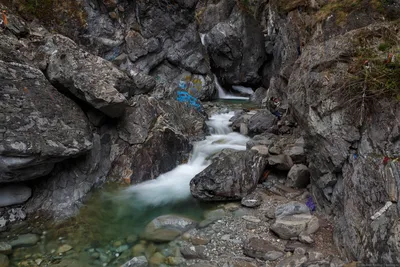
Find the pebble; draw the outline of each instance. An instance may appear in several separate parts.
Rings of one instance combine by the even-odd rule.
[[[256,223],[260,223],[261,221],[261,220],[253,216],[242,216],[242,220],[243,219],[250,222]]]
[[[71,250],[72,248],[73,247],[67,244],[63,244],[65,245],[60,246],[57,251],[58,254],[63,253],[64,253]]]
[[[163,263],[164,263],[165,258],[166,257],[159,252],[156,252],[149,260],[149,262],[150,264],[159,265]]]
[[[36,259],[35,262],[39,267],[43,261],[42,259]]]
[[[132,253],[134,257],[138,257],[139,256],[144,255],[144,253],[146,249],[144,245],[142,244],[139,244],[135,245],[132,249]]]

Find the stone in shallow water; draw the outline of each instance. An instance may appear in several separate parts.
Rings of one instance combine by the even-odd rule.
[[[36,244],[39,241],[39,237],[35,234],[25,234],[17,237],[17,239],[11,241],[10,244],[13,248],[24,247],[28,246],[32,246]]]
[[[67,244],[63,244],[65,245],[60,246],[57,251],[57,253],[64,253],[71,250],[72,248],[73,247]]]
[[[9,267],[9,260],[7,256],[2,254],[0,254],[0,267]]]
[[[8,243],[4,242],[0,242],[0,254],[7,254],[5,255],[11,254],[12,250],[12,246]]]
[[[137,257],[132,258],[130,261],[129,261],[122,265],[121,267],[146,267],[148,266],[148,262],[146,258],[147,257],[141,256]]]
[[[145,229],[144,236],[145,239],[157,242],[161,242],[172,241],[180,235],[189,230],[195,227],[197,223],[194,221],[188,218],[172,215],[165,215],[156,218],[147,225]]]
[[[149,263],[152,265],[159,265],[163,263],[164,263],[165,258],[166,257],[159,252],[157,252],[149,259]]]

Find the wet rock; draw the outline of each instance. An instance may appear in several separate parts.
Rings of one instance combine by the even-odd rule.
[[[263,260],[268,260],[273,261],[278,259],[284,256],[284,253],[279,249],[274,246],[267,241],[262,239],[253,237],[253,238],[248,239],[244,244],[243,249],[243,253],[248,256],[250,257],[257,258]]]
[[[64,253],[70,251],[72,248],[73,247],[67,244],[65,244],[61,246],[57,249],[57,253]]]
[[[305,234],[309,234],[313,233],[317,231],[319,227],[318,219],[314,216],[305,214],[294,214],[296,215],[285,216],[277,218],[273,225],[272,225],[270,229],[277,234],[280,238],[285,239],[289,239],[293,237],[298,237],[301,233]]]
[[[3,254],[0,254],[0,267],[9,267],[9,260],[7,256]]]
[[[268,110],[261,110],[249,118],[248,127],[250,133],[255,134],[263,133],[270,130],[276,123],[276,117]]]
[[[147,257],[141,256],[137,257],[135,257],[130,260],[121,266],[122,267],[146,267],[148,266],[148,262],[146,258]]]
[[[144,254],[146,250],[145,246],[142,244],[136,244],[132,249],[132,255],[136,257],[141,256],[139,255],[144,255]]]
[[[196,222],[188,218],[171,215],[164,215],[156,218],[147,225],[144,231],[144,235],[145,239],[158,242],[170,241],[175,239],[177,237],[190,229],[196,227]]]
[[[292,160],[291,159],[288,155],[270,155],[268,158],[268,165],[278,170],[283,171],[288,171],[292,168],[293,164]]]
[[[310,214],[309,208],[304,204],[299,202],[293,201],[292,202],[288,202],[290,203],[280,205],[275,208],[275,216],[276,218],[293,215],[298,214]]]
[[[11,254],[12,250],[12,246],[8,243],[4,242],[0,242],[0,254],[4,254],[6,255]]]
[[[124,73],[116,68],[111,62],[90,54],[82,50],[71,40],[66,37],[59,35],[54,35],[47,41],[55,47],[53,53],[51,53],[46,71],[48,77],[51,83],[59,87],[59,90],[67,90],[78,98],[88,103],[105,114],[110,117],[118,117],[122,115],[127,105],[127,98],[133,95],[142,92],[136,92],[136,88],[132,80]]]
[[[290,170],[286,181],[286,185],[293,187],[300,188],[305,188],[310,182],[310,173],[308,167],[302,164],[295,164]]]
[[[138,239],[138,236],[136,235],[130,235],[126,238],[126,242],[130,244],[131,244],[135,243]]]
[[[255,192],[252,193],[246,196],[241,200],[241,204],[246,207],[251,208],[257,207],[261,205],[262,201],[262,198],[260,194]]]
[[[149,260],[149,264],[154,265],[159,265],[163,263],[164,263],[165,258],[166,257],[159,252],[155,252],[157,253],[153,254]]]
[[[184,258],[180,257],[167,257],[165,261],[166,264],[174,266],[182,266],[184,264],[185,260]]]
[[[222,209],[218,209],[214,210],[205,212],[205,219],[199,223],[199,228],[203,228],[218,220],[222,218],[226,215],[226,212]]]
[[[39,240],[39,239],[38,235],[34,234],[26,234],[22,235],[18,235],[17,239],[12,240],[9,242],[13,249],[15,248],[22,247],[34,246]]]
[[[31,188],[27,186],[15,184],[16,185],[9,185],[1,186],[0,189],[0,207],[11,206],[9,205],[21,204],[28,200],[31,196],[32,192]]]
[[[204,246],[186,246],[179,249],[184,258],[187,259],[204,259],[206,258],[204,254],[205,248]]]
[[[254,190],[265,167],[265,162],[264,158],[255,152],[247,151],[239,151],[218,159],[191,180],[190,185],[192,195],[196,198],[205,201],[236,200],[241,199]]]

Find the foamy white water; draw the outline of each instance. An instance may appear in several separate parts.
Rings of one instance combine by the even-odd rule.
[[[232,89],[241,93],[250,95],[254,94],[254,93],[253,89],[249,87],[239,86],[234,85],[233,87],[232,85]]]
[[[233,116],[233,112],[230,113],[213,115],[207,123],[213,133],[204,140],[195,143],[193,149],[191,156],[187,164],[183,164],[168,172],[161,175],[155,179],[136,185],[131,186],[122,192],[122,197],[133,197],[135,201],[143,205],[157,206],[184,200],[191,197],[190,188],[190,180],[212,163],[208,158],[221,150],[226,149],[245,150],[248,138],[232,131],[229,126],[230,124],[229,119]]]
[[[216,76],[214,74],[214,79],[216,87],[217,87],[218,93],[219,98],[222,99],[240,100],[247,100],[250,98],[246,97],[234,96],[234,95],[226,93],[224,89],[220,84]]]

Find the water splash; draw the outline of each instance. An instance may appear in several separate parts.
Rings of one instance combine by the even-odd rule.
[[[211,130],[214,134],[207,136],[205,140],[201,141],[195,143],[189,162],[178,166],[174,169],[161,175],[154,180],[149,181],[136,185],[134,185],[121,192],[121,197],[126,198],[130,198],[138,204],[150,206],[159,206],[174,203],[185,200],[191,197],[190,190],[190,181],[195,175],[199,173],[211,164],[210,157],[220,151],[224,149],[246,150],[246,144],[249,139],[242,135],[232,132],[229,126],[230,124],[229,120],[233,115],[232,111],[231,113],[213,115],[207,123]]]

